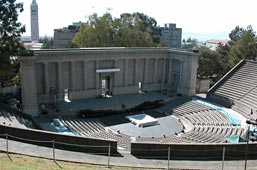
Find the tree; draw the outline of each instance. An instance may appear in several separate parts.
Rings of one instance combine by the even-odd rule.
[[[81,47],[111,47],[115,46],[132,47],[145,47],[158,46],[160,42],[160,31],[157,27],[157,22],[152,18],[145,15],[141,13],[135,13],[131,14],[127,13],[121,14],[120,18],[115,18],[113,19],[110,13],[107,13],[100,17],[98,17],[96,13],[90,16],[88,22],[80,27],[79,32],[75,36],[72,43],[76,46]]]
[[[229,37],[231,39],[230,44],[232,44],[232,45],[237,41],[241,39],[242,35],[246,32],[247,32],[253,36],[255,37],[256,36],[254,31],[253,30],[252,26],[250,24],[246,29],[242,27],[236,26],[235,29],[234,29],[230,32]]]
[[[219,61],[220,56],[218,52],[208,49],[210,48],[205,47],[201,47],[200,49],[199,47],[199,54],[198,69],[197,71],[199,76],[202,77],[208,78],[213,76],[214,75],[219,75],[220,68],[222,67],[220,62]]]
[[[252,31],[246,31],[241,34],[240,39],[237,40],[232,47],[229,53],[229,61],[231,65],[232,66],[236,65],[240,60],[245,59],[254,60],[257,56],[257,40],[255,36]]]
[[[194,48],[197,48],[198,47],[197,42],[198,44],[198,40],[194,38],[189,37],[187,40],[183,39],[182,49],[186,49],[191,50]]]
[[[201,77],[210,77],[214,74],[218,80],[219,79],[224,75],[232,68],[241,60],[244,59],[248,59],[252,60],[256,59],[257,55],[257,42],[256,35],[251,26],[249,26],[245,29],[241,27],[238,26],[233,29],[229,35],[230,39],[229,43],[224,45],[220,44],[215,51],[210,50],[205,47],[200,48],[199,53],[199,58],[198,75]]]
[[[40,38],[39,41],[41,43],[43,43],[42,49],[53,49],[54,47],[54,42],[52,37],[50,37],[50,38],[45,35],[44,38]]]
[[[6,82],[11,82],[11,79],[17,74],[18,70],[18,65],[16,61],[11,59],[12,57],[16,56],[19,49],[23,49],[24,48],[20,41],[20,38],[21,34],[25,32],[25,26],[21,24],[21,23],[17,21],[19,13],[23,12],[23,4],[21,3],[16,3],[16,0],[1,0],[0,3],[0,59],[1,63],[0,70],[0,80],[1,86],[5,86]]]
[[[112,17],[108,12],[101,17],[98,17],[97,14],[94,14],[89,17],[89,21],[85,24],[81,25],[78,33],[76,33],[74,38],[73,41],[74,44],[79,47],[102,47],[113,46],[113,32],[112,21],[113,23]]]

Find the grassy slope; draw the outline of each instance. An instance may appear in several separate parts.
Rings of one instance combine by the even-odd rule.
[[[133,168],[117,167],[113,167],[109,168],[102,166],[96,166],[84,164],[79,164],[64,162],[57,162],[58,164],[51,160],[35,158],[26,156],[18,155],[10,155],[9,159],[5,154],[1,154],[0,159],[0,169],[3,170],[75,170],[111,170],[131,170],[140,169],[138,168]]]

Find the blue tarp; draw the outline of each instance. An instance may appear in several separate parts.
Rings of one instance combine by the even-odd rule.
[[[225,138],[228,143],[234,143],[247,142],[247,139],[240,137],[242,136],[236,135],[232,135],[234,136],[230,136]]]
[[[200,103],[209,107],[213,109],[218,111],[219,112],[223,113],[229,120],[233,126],[240,126],[241,124],[242,123],[238,120],[231,114],[227,112],[220,107],[205,101],[200,100],[195,98],[191,99],[196,102]]]

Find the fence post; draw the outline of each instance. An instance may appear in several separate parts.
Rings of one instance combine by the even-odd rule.
[[[56,161],[55,158],[55,141],[53,139],[52,143],[53,141],[53,160]]]
[[[225,147],[223,147],[223,151],[222,160],[222,170],[224,169],[224,165],[225,155]]]
[[[247,140],[245,154],[245,163],[244,170],[248,169],[247,168],[247,162],[248,152],[249,138],[250,127],[248,124],[247,136]]]
[[[8,142],[8,134],[6,132],[6,152],[9,157],[9,153]]]
[[[108,150],[108,167],[110,167],[110,157],[111,147],[109,143]]]
[[[170,162],[170,147],[168,147],[168,164],[167,169],[169,170]]]

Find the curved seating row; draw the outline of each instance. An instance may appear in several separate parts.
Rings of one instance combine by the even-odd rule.
[[[74,132],[74,134],[78,134],[77,135],[91,138],[106,139],[112,139],[117,140],[118,144],[118,146],[129,145],[130,141],[130,136],[128,136],[124,134],[118,133],[114,133],[110,130],[109,130],[97,119],[84,119],[72,118],[62,117],[62,120],[63,124]]]
[[[32,121],[26,118],[25,118],[22,116],[15,114],[4,109],[0,109],[0,123],[1,125],[5,125],[13,127],[24,128],[35,128],[35,127]]]

